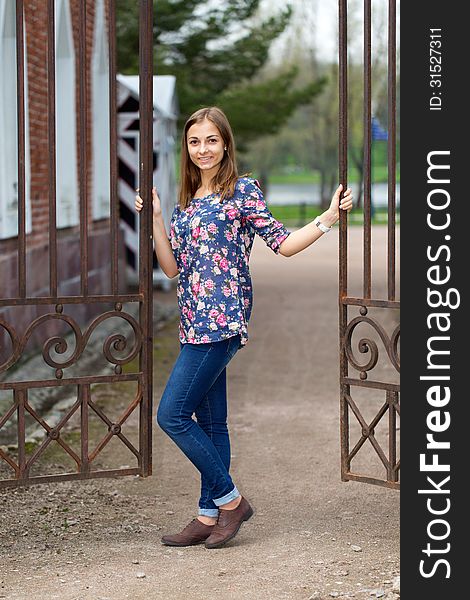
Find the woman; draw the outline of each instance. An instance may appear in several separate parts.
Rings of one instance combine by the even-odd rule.
[[[248,263],[255,232],[277,254],[291,256],[308,247],[332,227],[339,218],[339,209],[349,211],[352,206],[352,191],[348,188],[340,201],[342,186],[338,187],[327,210],[314,221],[294,232],[288,231],[283,224],[275,219],[267,207],[257,181],[250,178],[238,176],[233,135],[225,114],[217,107],[199,109],[186,121],[182,137],[180,194],[171,219],[169,237],[165,229],[158,192],[153,187],[153,233],[158,263],[169,278],[179,275],[177,292],[180,315],[179,333],[180,351],[159,404],[157,415],[158,424],[180,448],[201,473],[201,492],[198,515],[180,533],[163,536],[162,541],[165,545],[186,546],[205,542],[206,548],[220,548],[236,535],[242,523],[253,515],[253,510],[246,498],[241,495],[230,476],[230,444],[227,422],[226,367],[237,351],[245,346],[248,340],[247,326],[252,309],[252,289]],[[141,197],[136,195],[135,208],[139,212],[144,204]]]

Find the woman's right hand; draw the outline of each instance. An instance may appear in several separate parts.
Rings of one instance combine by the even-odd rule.
[[[152,190],[153,217],[162,215],[161,204],[155,185]],[[143,200],[139,195],[135,195],[135,208],[139,213],[143,207]],[[137,188],[136,191],[139,192],[139,188]]]

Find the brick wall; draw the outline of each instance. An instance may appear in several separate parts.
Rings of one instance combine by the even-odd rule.
[[[49,151],[47,132],[48,123],[47,112],[47,15],[45,0],[28,0],[25,4],[25,16],[28,58],[29,113],[30,125],[31,184],[32,233],[28,240],[28,246],[32,247],[46,243],[48,239],[49,209],[48,188],[48,166],[47,159]],[[95,0],[86,0],[87,8],[87,33],[86,46],[87,82],[86,95],[88,123],[91,123],[91,91],[90,86],[91,78],[90,68],[92,53],[95,10]],[[78,20],[79,0],[70,0],[70,4],[76,57],[76,115],[77,137],[79,133],[79,121],[78,50],[79,46],[78,33]],[[86,151],[87,155],[88,198],[91,199],[91,174],[92,140],[91,131],[88,130]],[[87,213],[91,216],[91,205]],[[79,156],[77,139],[77,157]]]
[[[49,148],[47,130],[48,121],[47,108],[47,11],[46,0],[28,0],[25,4],[25,18],[27,54],[31,190],[32,232],[27,237],[27,293],[32,296],[48,295],[49,271],[48,267],[49,213],[49,195],[48,164]],[[89,293],[110,293],[109,253],[110,241],[108,221],[92,222],[91,194],[92,190],[92,132],[88,127],[86,152],[87,158],[88,220],[88,232],[90,243],[89,267],[90,271]],[[79,267],[79,226],[58,230],[58,262],[59,294],[76,295],[80,294]],[[0,241],[0,264],[1,298],[17,296],[17,238]],[[87,10],[86,57],[87,71],[87,82],[86,95],[88,124],[92,124],[91,103],[91,63],[92,59],[95,15],[95,0],[86,0]],[[33,319],[51,308],[30,306],[20,311],[16,309],[0,309],[0,317],[14,326],[19,334],[23,333]],[[79,107],[78,22],[79,0],[70,0],[70,4],[76,57],[75,62],[76,88],[76,117],[77,139],[79,135]],[[84,307],[70,307],[70,314],[79,310],[81,322],[102,311],[103,307],[99,305],[88,305]],[[0,327],[0,347],[5,339]],[[40,343],[45,337],[37,335],[36,343]],[[108,13],[108,1],[105,0],[105,12]],[[78,138],[77,140],[77,160],[79,160]],[[51,322],[50,333],[55,328]],[[81,172],[77,164],[78,177]],[[121,242],[120,253],[124,249]]]

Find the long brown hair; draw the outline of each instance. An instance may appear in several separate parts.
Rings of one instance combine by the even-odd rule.
[[[187,146],[187,132],[193,124],[202,122],[206,119],[212,122],[219,131],[224,145],[227,149],[224,153],[219,169],[211,181],[211,188],[220,195],[222,199],[233,196],[238,176],[234,138],[230,124],[224,112],[217,107],[208,107],[197,110],[190,116],[184,125],[181,142],[181,163],[180,174],[181,180],[179,196],[179,205],[181,210],[185,209],[190,203],[201,183],[200,169],[191,161]]]

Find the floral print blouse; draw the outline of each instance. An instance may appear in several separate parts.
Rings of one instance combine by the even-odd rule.
[[[275,253],[279,253],[280,245],[290,233],[283,224],[275,219],[266,204],[257,180],[241,176],[236,183],[234,195],[221,203],[219,195],[215,194],[193,199],[190,205],[183,211],[176,205],[171,216],[169,239],[179,271],[177,290],[178,305],[180,310],[179,338],[182,343],[205,343],[222,340],[240,333],[242,348],[248,341],[247,325],[251,314],[253,298],[249,259],[256,232]]]

